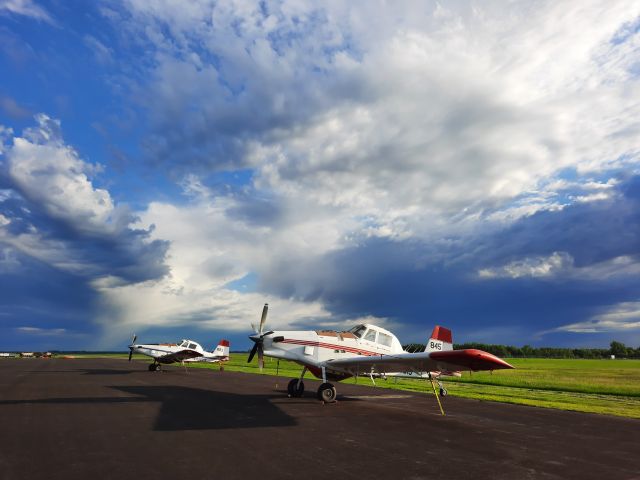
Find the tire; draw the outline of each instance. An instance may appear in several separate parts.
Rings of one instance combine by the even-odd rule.
[[[288,384],[287,390],[289,397],[298,398],[303,396],[304,392],[304,384],[301,380],[298,387],[298,379],[292,379]]]
[[[319,388],[317,394],[318,399],[326,403],[332,403],[336,401],[337,392],[335,387],[330,383],[323,383]]]
[[[448,393],[446,389],[442,387],[440,389],[440,396],[443,397],[447,396]]]
[[[148,369],[150,371],[155,371],[155,364],[151,363],[153,364],[149,364]]]

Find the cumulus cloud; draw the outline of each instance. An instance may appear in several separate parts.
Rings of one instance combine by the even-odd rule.
[[[497,268],[481,269],[478,273],[479,278],[497,278],[544,277],[550,277],[571,267],[573,263],[573,259],[565,252],[555,252],[547,257],[534,257],[512,262],[507,265]]]
[[[600,4],[538,2],[535,7],[486,3],[472,8],[432,4],[398,6],[329,4],[320,8],[306,2],[247,7],[241,3],[194,2],[185,10],[169,3],[127,2],[132,18],[125,31],[157,53],[141,83],[142,102],[150,112],[150,135],[146,144],[151,158],[175,169],[208,170],[252,168],[257,188],[275,192],[295,206],[303,196],[312,209],[332,208],[335,216],[355,220],[359,231],[390,238],[426,237],[454,224],[463,225],[508,208],[510,220],[567,203],[603,199],[605,192],[562,199],[543,198],[516,209],[508,202],[535,191],[569,166],[584,175],[637,163],[638,82],[633,68],[640,40],[636,30],[628,26],[640,13],[621,1],[603,8]],[[591,183],[591,176],[573,183]]]
[[[94,187],[87,176],[100,172],[100,166],[86,163],[81,160],[73,148],[65,145],[61,137],[60,122],[40,113],[36,118],[39,127],[27,129],[22,137],[13,138],[13,147],[8,155],[8,172],[17,187],[26,198],[43,206],[52,217],[58,218],[71,224],[80,230],[89,233],[103,233],[116,232],[126,227],[132,220],[131,214],[125,209],[116,209],[107,190]]]
[[[125,79],[117,86],[135,108],[144,135],[139,144],[148,164],[183,186],[183,197],[152,199],[133,213],[97,184],[101,168],[83,160],[62,139],[59,122],[45,116],[5,148],[4,174],[10,195],[3,197],[3,241],[16,251],[68,272],[85,275],[103,307],[99,320],[105,326],[197,324],[210,328],[241,329],[255,318],[265,300],[272,303],[277,327],[316,323],[331,325],[368,316],[398,326],[444,318],[469,326],[483,319],[501,332],[514,323],[520,335],[566,323],[563,316],[588,320],[599,307],[629,301],[638,271],[638,205],[640,86],[637,70],[640,6],[623,1],[596,2],[481,3],[323,4],[306,1],[265,3],[194,1],[184,4],[129,0],[102,8],[104,20],[117,25],[118,49],[88,34],[84,44]],[[254,279],[242,293],[233,285],[248,277]],[[552,299],[555,312],[538,298]]]
[[[310,248],[316,250],[315,258],[327,251],[327,245],[336,244],[335,231],[318,232],[333,225],[328,218],[297,219],[289,223],[286,212],[281,213],[281,229],[255,221],[249,213],[237,214],[246,207],[241,198],[215,196],[193,176],[184,183],[186,192],[193,197],[189,203],[179,206],[168,203],[153,202],[140,216],[142,226],[156,225],[151,237],[170,242],[166,262],[170,273],[162,279],[142,283],[121,285],[115,278],[96,279],[94,286],[102,295],[104,312],[100,321],[125,326],[151,327],[189,325],[207,329],[240,332],[250,331],[250,323],[255,323],[265,302],[270,304],[269,328],[307,328],[341,326],[352,323],[356,318],[327,311],[320,299],[304,298],[300,291],[288,293],[269,288],[263,284],[269,281],[268,272],[274,272],[281,264],[302,269]],[[258,274],[260,284],[243,291],[233,285],[254,272]]]
[[[0,230],[0,241],[5,245],[27,256],[69,272],[91,278],[107,273],[120,276],[128,281],[138,281],[160,277],[167,272],[163,264],[166,242],[149,240],[147,230],[129,228],[137,220],[127,207],[115,205],[108,191],[94,186],[90,178],[99,173],[100,167],[83,161],[73,148],[64,143],[61,133],[60,122],[41,114],[36,117],[38,125],[25,130],[22,136],[14,136],[11,144],[4,153],[2,180],[6,186],[0,204],[3,221]]]
[[[543,333],[558,332],[587,333],[610,332],[623,332],[635,330],[640,330],[640,302],[624,302],[611,307],[605,312],[595,316],[587,321],[564,325],[553,330]]]
[[[479,278],[486,279],[509,278],[513,279],[524,278],[541,278],[566,280],[572,278],[583,280],[606,280],[614,277],[640,275],[640,261],[637,257],[625,255],[581,267],[575,267],[573,258],[567,252],[554,252],[550,255],[530,257],[515,261],[500,267],[480,269],[477,273]]]
[[[135,95],[148,114],[145,148],[148,160],[184,178],[191,203],[153,202],[142,216],[144,225],[156,224],[155,236],[171,240],[172,278],[182,286],[201,282],[217,287],[255,273],[259,290],[274,296],[321,304],[332,313],[350,318],[371,314],[394,321],[394,313],[381,297],[391,278],[410,292],[398,296],[420,302],[420,288],[409,284],[409,279],[450,299],[457,284],[476,302],[481,291],[498,297],[506,279],[596,282],[598,275],[616,279],[632,277],[637,267],[636,234],[622,231],[625,220],[634,224],[635,204],[619,187],[626,175],[637,173],[640,99],[636,65],[640,36],[635,26],[640,9],[620,0],[604,7],[597,2],[540,2],[529,6],[486,2],[471,8],[468,4],[324,5],[303,2],[248,6],[243,3],[191,2],[188,8],[133,0],[124,4],[127,11],[117,16],[124,36],[154,54],[137,72]],[[221,172],[250,171],[244,182],[235,182],[232,193],[211,188],[211,177]],[[605,248],[594,246],[593,222],[608,234]],[[413,322],[417,310],[399,306],[397,315]]]

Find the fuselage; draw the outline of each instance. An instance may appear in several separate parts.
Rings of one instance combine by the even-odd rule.
[[[180,361],[188,361],[188,358],[182,359],[171,357],[165,358],[167,355],[179,352],[186,349],[193,350],[199,353],[202,357],[207,358],[213,354],[205,351],[200,344],[192,340],[185,339],[177,343],[140,344],[130,346],[134,353],[139,353],[154,358],[157,363],[161,363],[168,364]]]
[[[264,354],[271,357],[290,360],[305,366],[317,377],[321,379],[321,373],[319,365],[329,360],[362,356],[390,355],[404,352],[399,340],[390,332],[380,327],[369,324],[359,325],[348,331],[340,332],[328,330],[306,331],[276,331],[264,338]],[[340,380],[353,376],[349,373],[337,370],[327,370],[327,377],[333,380]]]

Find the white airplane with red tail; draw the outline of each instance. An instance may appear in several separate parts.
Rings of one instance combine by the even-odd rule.
[[[325,402],[334,402],[336,398],[336,387],[328,381],[338,381],[362,375],[373,377],[400,376],[427,378],[436,393],[434,381],[440,386],[440,395],[446,395],[446,391],[440,383],[439,378],[444,375],[460,375],[460,371],[472,371],[510,369],[514,367],[490,353],[475,349],[453,350],[451,330],[436,325],[424,352],[414,353],[406,352],[395,335],[383,328],[369,324],[360,324],[347,331],[318,330],[314,331],[263,331],[269,304],[264,304],[259,329],[249,338],[255,343],[248,358],[249,363],[257,353],[260,369],[264,364],[264,356],[293,361],[303,366],[301,376],[288,382],[288,393],[290,397],[301,397],[304,392],[303,378],[307,370],[323,382],[318,389],[316,397]],[[442,407],[436,394],[442,413]]]
[[[228,340],[221,340],[216,348],[211,352],[206,351],[199,343],[192,340],[184,339],[178,343],[140,344],[136,344],[137,335],[134,335],[130,347],[129,361],[131,361],[133,353],[139,353],[153,358],[153,363],[149,364],[148,371],[157,371],[161,370],[161,364],[167,364],[199,361],[215,363],[229,360],[229,348],[230,344]]]

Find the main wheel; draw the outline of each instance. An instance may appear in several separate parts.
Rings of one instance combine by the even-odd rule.
[[[448,393],[446,389],[443,387],[441,387],[440,390],[440,395],[441,397],[445,397]]]
[[[293,379],[288,383],[288,387],[287,389],[289,397],[293,397],[295,398],[303,396],[304,390],[304,384],[301,380],[298,386],[298,379]]]
[[[155,364],[151,363],[153,364],[149,364],[148,369],[150,371],[155,371],[156,367],[155,369]]]
[[[317,395],[318,399],[323,401],[326,403],[332,403],[336,401],[336,397],[337,393],[335,387],[330,383],[322,383],[318,389]]]

